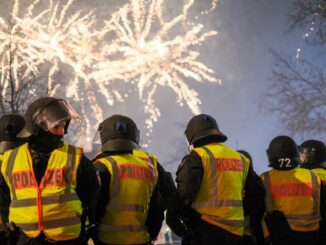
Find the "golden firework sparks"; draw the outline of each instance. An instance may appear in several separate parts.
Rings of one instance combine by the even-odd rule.
[[[214,77],[214,71],[198,60],[200,53],[197,49],[207,38],[216,35],[217,31],[206,31],[203,25],[199,23],[190,23],[189,12],[195,0],[185,0],[179,14],[168,20],[163,13],[166,0],[131,0],[112,14],[102,29],[96,29],[97,21],[93,11],[80,11],[74,12],[70,10],[73,0],[62,1],[56,0],[45,1],[41,0],[33,0],[27,9],[20,6],[19,0],[15,0],[10,21],[0,18],[0,63],[1,67],[0,82],[2,90],[2,96],[6,96],[6,88],[11,77],[15,77],[16,89],[20,87],[18,76],[22,74],[26,77],[40,75],[40,65],[45,63],[50,65],[46,87],[50,95],[56,95],[64,91],[65,95],[78,104],[86,123],[84,133],[90,141],[94,128],[94,120],[99,123],[103,118],[103,110],[99,101],[99,97],[103,98],[111,107],[115,101],[122,101],[129,95],[122,92],[120,86],[112,86],[111,81],[127,83],[128,87],[136,87],[140,98],[144,105],[144,111],[150,115],[146,120],[148,133],[152,132],[153,124],[161,114],[155,103],[155,96],[158,89],[163,86],[171,88],[177,96],[177,103],[187,105],[193,113],[200,113],[200,100],[197,92],[189,86],[188,79],[200,82],[207,81],[215,83],[221,82]],[[54,78],[63,65],[71,68],[73,74],[71,79],[57,82]],[[215,9],[217,0],[213,0],[211,9],[200,14],[207,14]],[[86,143],[81,138],[79,143]]]
[[[130,2],[122,7],[113,14],[110,20],[106,22],[106,28],[111,36],[112,41],[104,47],[107,62],[102,62],[97,66],[97,70],[92,73],[92,76],[96,81],[121,79],[128,82],[134,81],[137,86],[140,98],[145,104],[144,111],[150,115],[146,121],[147,127],[150,133],[154,123],[160,115],[160,110],[155,104],[155,93],[159,86],[166,86],[171,88],[177,95],[177,101],[180,105],[187,104],[191,111],[196,114],[200,112],[200,100],[197,92],[189,87],[186,79],[192,79],[199,82],[205,80],[211,82],[221,82],[214,77],[214,71],[198,60],[200,53],[194,49],[195,47],[202,44],[206,38],[216,35],[217,31],[211,31],[205,32],[203,24],[197,23],[187,23],[189,9],[194,5],[194,0],[185,1],[181,13],[171,19],[167,20],[163,19],[164,0],[130,0]],[[216,7],[216,1],[213,1],[211,11]]]
[[[48,72],[44,87],[44,93],[53,96],[63,94],[73,100],[85,116],[86,125],[83,126],[88,136],[92,133],[92,128],[89,118],[94,118],[98,121],[102,120],[102,111],[96,99],[97,91],[101,92],[108,101],[115,99],[119,99],[117,90],[111,90],[103,89],[103,84],[97,84],[89,78],[88,73],[94,63],[102,59],[101,54],[94,49],[96,48],[107,31],[104,29],[97,30],[96,27],[97,22],[93,11],[74,11],[70,10],[74,0],[61,1],[57,0],[44,1],[38,0],[34,0],[26,2],[22,2],[15,0],[8,22],[4,18],[0,18],[0,63],[1,67],[0,76],[0,82],[2,98],[10,96],[9,86],[11,82],[15,82],[15,89],[19,90],[21,81],[26,80],[31,77],[37,77],[42,73]],[[62,67],[70,68],[72,79],[57,80],[57,75],[62,69]],[[43,69],[40,73],[41,65],[48,64],[48,70]],[[91,111],[86,109],[91,107]]]

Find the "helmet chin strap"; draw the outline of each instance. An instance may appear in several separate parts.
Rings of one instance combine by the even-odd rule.
[[[190,144],[186,135],[186,132],[185,135],[188,151],[191,152],[192,151],[194,147],[193,144]]]

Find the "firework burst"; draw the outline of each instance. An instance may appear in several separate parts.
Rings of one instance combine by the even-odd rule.
[[[72,12],[71,7],[74,0],[62,1],[54,0],[46,1],[34,0],[28,3],[15,0],[9,21],[0,18],[0,63],[1,67],[0,78],[0,83],[3,99],[10,96],[11,83],[15,83],[14,89],[18,91],[22,86],[23,81],[28,83],[29,90],[33,91],[35,79],[30,78],[40,77],[40,73],[47,73],[47,78],[43,81],[41,94],[53,96],[65,96],[71,98],[85,116],[86,123],[84,129],[88,137],[92,132],[90,117],[94,118],[98,121],[102,120],[102,112],[95,92],[100,91],[108,102],[119,99],[118,92],[113,89],[107,90],[102,88],[103,84],[95,84],[88,75],[88,71],[92,69],[92,65],[103,58],[95,49],[107,31],[104,29],[96,30],[95,26],[97,22],[93,11],[80,11]],[[59,74],[68,69],[68,74],[64,73],[64,79],[58,79]],[[47,69],[41,67],[46,64]]]
[[[74,0],[61,1],[57,0],[44,1],[40,0],[32,0],[28,8],[21,7],[19,0],[15,0],[9,21],[0,18],[0,63],[1,67],[0,82],[3,97],[7,96],[5,89],[14,77],[15,89],[19,89],[21,80],[18,76],[27,78],[33,76],[38,77],[44,70],[40,71],[40,67],[44,64],[48,65],[45,90],[48,95],[63,95],[74,101],[86,122],[82,133],[89,141],[94,130],[93,124],[103,120],[103,111],[100,100],[105,101],[111,106],[116,101],[123,101],[129,92],[121,92],[123,86],[113,86],[111,82],[125,83],[129,91],[132,86],[138,91],[139,97],[144,104],[144,110],[149,116],[146,122],[148,133],[152,132],[153,124],[160,115],[160,111],[155,102],[156,91],[162,86],[171,88],[175,92],[179,105],[186,104],[194,114],[200,112],[200,100],[197,92],[190,87],[186,80],[217,82],[221,81],[215,79],[213,70],[209,68],[198,60],[200,53],[195,48],[202,44],[206,38],[216,35],[215,31],[205,31],[203,25],[199,23],[189,23],[189,11],[195,0],[185,0],[179,14],[169,19],[165,18],[164,10],[165,0],[132,0],[114,12],[101,28],[97,29],[97,21],[93,11],[72,11],[71,7]],[[71,73],[69,79],[58,80],[56,75],[68,67]],[[214,9],[217,1],[213,0],[211,10],[201,13],[206,14]],[[79,143],[85,144],[84,137],[77,139]]]
[[[93,72],[92,76],[98,81],[102,79],[121,79],[127,82],[132,82],[137,85],[140,99],[145,103],[144,111],[150,115],[146,121],[147,127],[151,133],[153,125],[160,115],[160,110],[155,104],[155,92],[161,86],[166,86],[172,89],[177,96],[177,102],[181,105],[185,103],[190,109],[195,114],[200,112],[200,100],[196,91],[190,88],[186,80],[191,79],[200,82],[204,80],[211,82],[221,82],[215,79],[213,70],[209,68],[198,60],[199,52],[195,50],[195,47],[201,44],[208,37],[216,35],[216,31],[205,32],[202,24],[187,23],[188,19],[188,13],[194,2],[193,0],[185,1],[181,13],[173,18],[166,20],[163,18],[164,4],[164,0],[153,0],[149,1],[141,0],[131,0],[130,3],[125,5],[112,15],[111,19],[106,22],[106,28],[111,36],[112,42],[104,47],[108,62],[99,64],[98,70]],[[212,5],[215,9],[216,1]]]
[[[32,43],[30,38],[26,38],[29,34],[29,29],[24,27],[17,19],[19,14],[19,1],[15,1],[11,15],[8,21],[0,17],[0,63],[1,69],[0,74],[1,100],[5,99],[8,95],[10,89],[17,91],[22,86],[22,82],[32,76],[39,76],[39,65],[44,62],[45,62],[46,58],[43,54],[42,49]]]

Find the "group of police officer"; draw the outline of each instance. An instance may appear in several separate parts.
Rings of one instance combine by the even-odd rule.
[[[82,119],[66,100],[50,97],[42,97],[29,104],[25,117],[15,114],[5,115],[0,118],[0,151],[1,161],[0,184],[0,207],[1,215],[0,244],[21,245],[84,245],[91,238],[95,245],[109,244],[142,245],[154,243],[164,219],[174,233],[181,236],[183,245],[193,245],[306,244],[318,245],[326,244],[326,191],[326,147],[321,141],[311,140],[305,142],[299,147],[289,136],[279,136],[273,139],[268,146],[267,153],[270,170],[258,176],[253,169],[252,160],[248,152],[241,150],[236,151],[223,144],[228,137],[221,132],[214,118],[205,114],[196,115],[188,122],[185,133],[189,146],[189,153],[182,160],[176,173],[176,188],[171,175],[160,165],[156,156],[141,149],[139,145],[140,133],[134,120],[122,115],[113,115],[100,123],[94,141],[98,140],[102,146],[101,150],[91,161],[85,157],[81,148],[64,143],[63,136],[67,133],[70,124],[80,124]]]

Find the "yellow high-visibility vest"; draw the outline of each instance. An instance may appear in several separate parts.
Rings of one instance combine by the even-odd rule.
[[[50,239],[58,241],[78,238],[81,230],[81,223],[82,205],[75,191],[76,185],[76,175],[82,154],[82,149],[65,144],[51,153],[46,171],[39,185],[36,180],[34,175],[32,158],[27,143],[19,147],[5,153],[1,168],[1,171],[10,190],[11,198],[9,221],[15,223],[28,237],[33,238],[37,237],[41,231]]]
[[[320,213],[320,181],[316,174],[306,169],[296,168],[291,170],[283,171],[273,169],[262,174],[262,178],[266,191],[265,203],[267,211],[270,212],[274,210],[278,210],[283,212],[290,226],[293,231],[299,231],[303,232],[308,231],[314,231],[319,229]]]
[[[3,221],[1,215],[0,216],[0,231],[4,231],[4,226]],[[3,154],[0,154],[0,166],[1,166],[3,158]]]
[[[320,179],[322,184],[326,185],[326,169],[322,168],[316,168],[311,170],[314,172],[315,172]]]
[[[201,157],[204,170],[204,174],[200,188],[192,203],[192,208],[201,214],[201,218],[207,222],[217,226],[231,233],[242,236],[244,231],[244,222],[243,199],[245,181],[248,173],[249,165],[244,162],[249,160],[244,158],[239,153],[228,147],[219,143],[214,143],[201,147],[192,149]]]
[[[134,150],[132,154],[124,154],[104,157],[96,160],[98,162],[103,163],[111,173],[109,200],[105,213],[101,220],[98,232],[98,236],[101,241],[107,244],[139,244],[148,242],[150,238],[145,225],[147,217],[150,200],[158,179],[157,159],[154,155],[150,155],[140,150]]]

